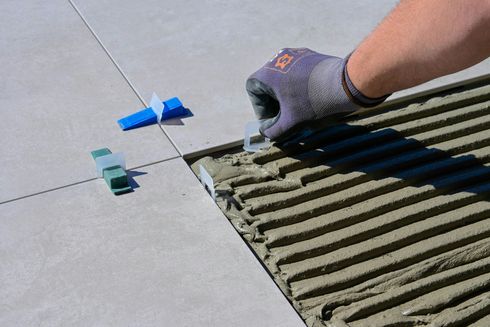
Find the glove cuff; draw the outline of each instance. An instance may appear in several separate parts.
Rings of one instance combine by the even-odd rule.
[[[381,97],[375,98],[367,97],[355,87],[351,80],[347,71],[347,64],[350,57],[350,53],[344,61],[344,64],[342,78],[342,85],[347,95],[351,100],[353,102],[358,105],[362,107],[373,107],[378,105],[385,101],[391,94],[388,94]]]

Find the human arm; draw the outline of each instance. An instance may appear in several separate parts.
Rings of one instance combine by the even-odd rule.
[[[354,85],[365,95],[369,97],[376,97],[388,94],[421,84],[435,78],[456,72],[474,65],[490,56],[490,0],[403,0],[358,47],[349,58],[347,70]]]
[[[319,54],[308,49],[283,49],[277,56],[267,63],[247,80],[247,89],[257,117],[264,120],[260,130],[265,136],[276,139],[286,136],[294,129],[315,120],[339,113],[351,112],[361,107],[367,107],[381,103],[389,94],[468,67],[482,61],[490,55],[490,0],[403,0],[357,48],[349,57],[343,59]]]

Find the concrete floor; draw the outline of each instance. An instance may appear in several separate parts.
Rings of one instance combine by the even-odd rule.
[[[3,121],[0,149],[0,262],[0,325],[17,326],[113,325],[150,326],[163,324],[183,326],[199,323],[206,326],[274,325],[301,326],[302,322],[187,168],[181,156],[241,139],[244,122],[254,118],[244,90],[244,80],[278,49],[287,46],[307,46],[321,52],[344,56],[362,39],[397,1],[313,1],[306,6],[295,1],[271,2],[162,1],[66,0],[28,0],[21,3],[14,1],[0,1],[0,74],[0,104]],[[195,117],[174,120],[160,127],[152,126],[127,132],[121,132],[115,120],[143,108],[154,90],[163,98],[179,96]],[[90,151],[101,147],[124,152],[138,188],[133,193],[118,197],[112,196],[103,181],[95,179],[95,169]],[[490,72],[490,61],[444,79],[445,83]]]

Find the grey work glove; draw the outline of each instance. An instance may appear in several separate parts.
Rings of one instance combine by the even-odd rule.
[[[261,68],[249,77],[246,83],[246,88],[258,119],[265,119],[261,125],[260,130],[263,135],[273,140],[284,138],[291,132],[315,120],[321,119],[335,114],[352,112],[362,106],[369,106],[376,105],[384,101],[386,97],[375,99],[364,97],[351,83],[345,69],[347,59],[321,54],[306,48],[286,48],[281,51]]]

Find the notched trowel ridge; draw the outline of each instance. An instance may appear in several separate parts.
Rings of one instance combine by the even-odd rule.
[[[270,149],[253,154],[244,152],[226,155],[219,158],[204,157],[191,166],[197,175],[199,165],[203,165],[212,177],[217,195],[217,204],[267,267],[277,283],[309,326],[488,326],[490,304],[490,85],[480,86],[392,110],[368,112],[312,134],[303,140],[287,144],[273,144]]]

